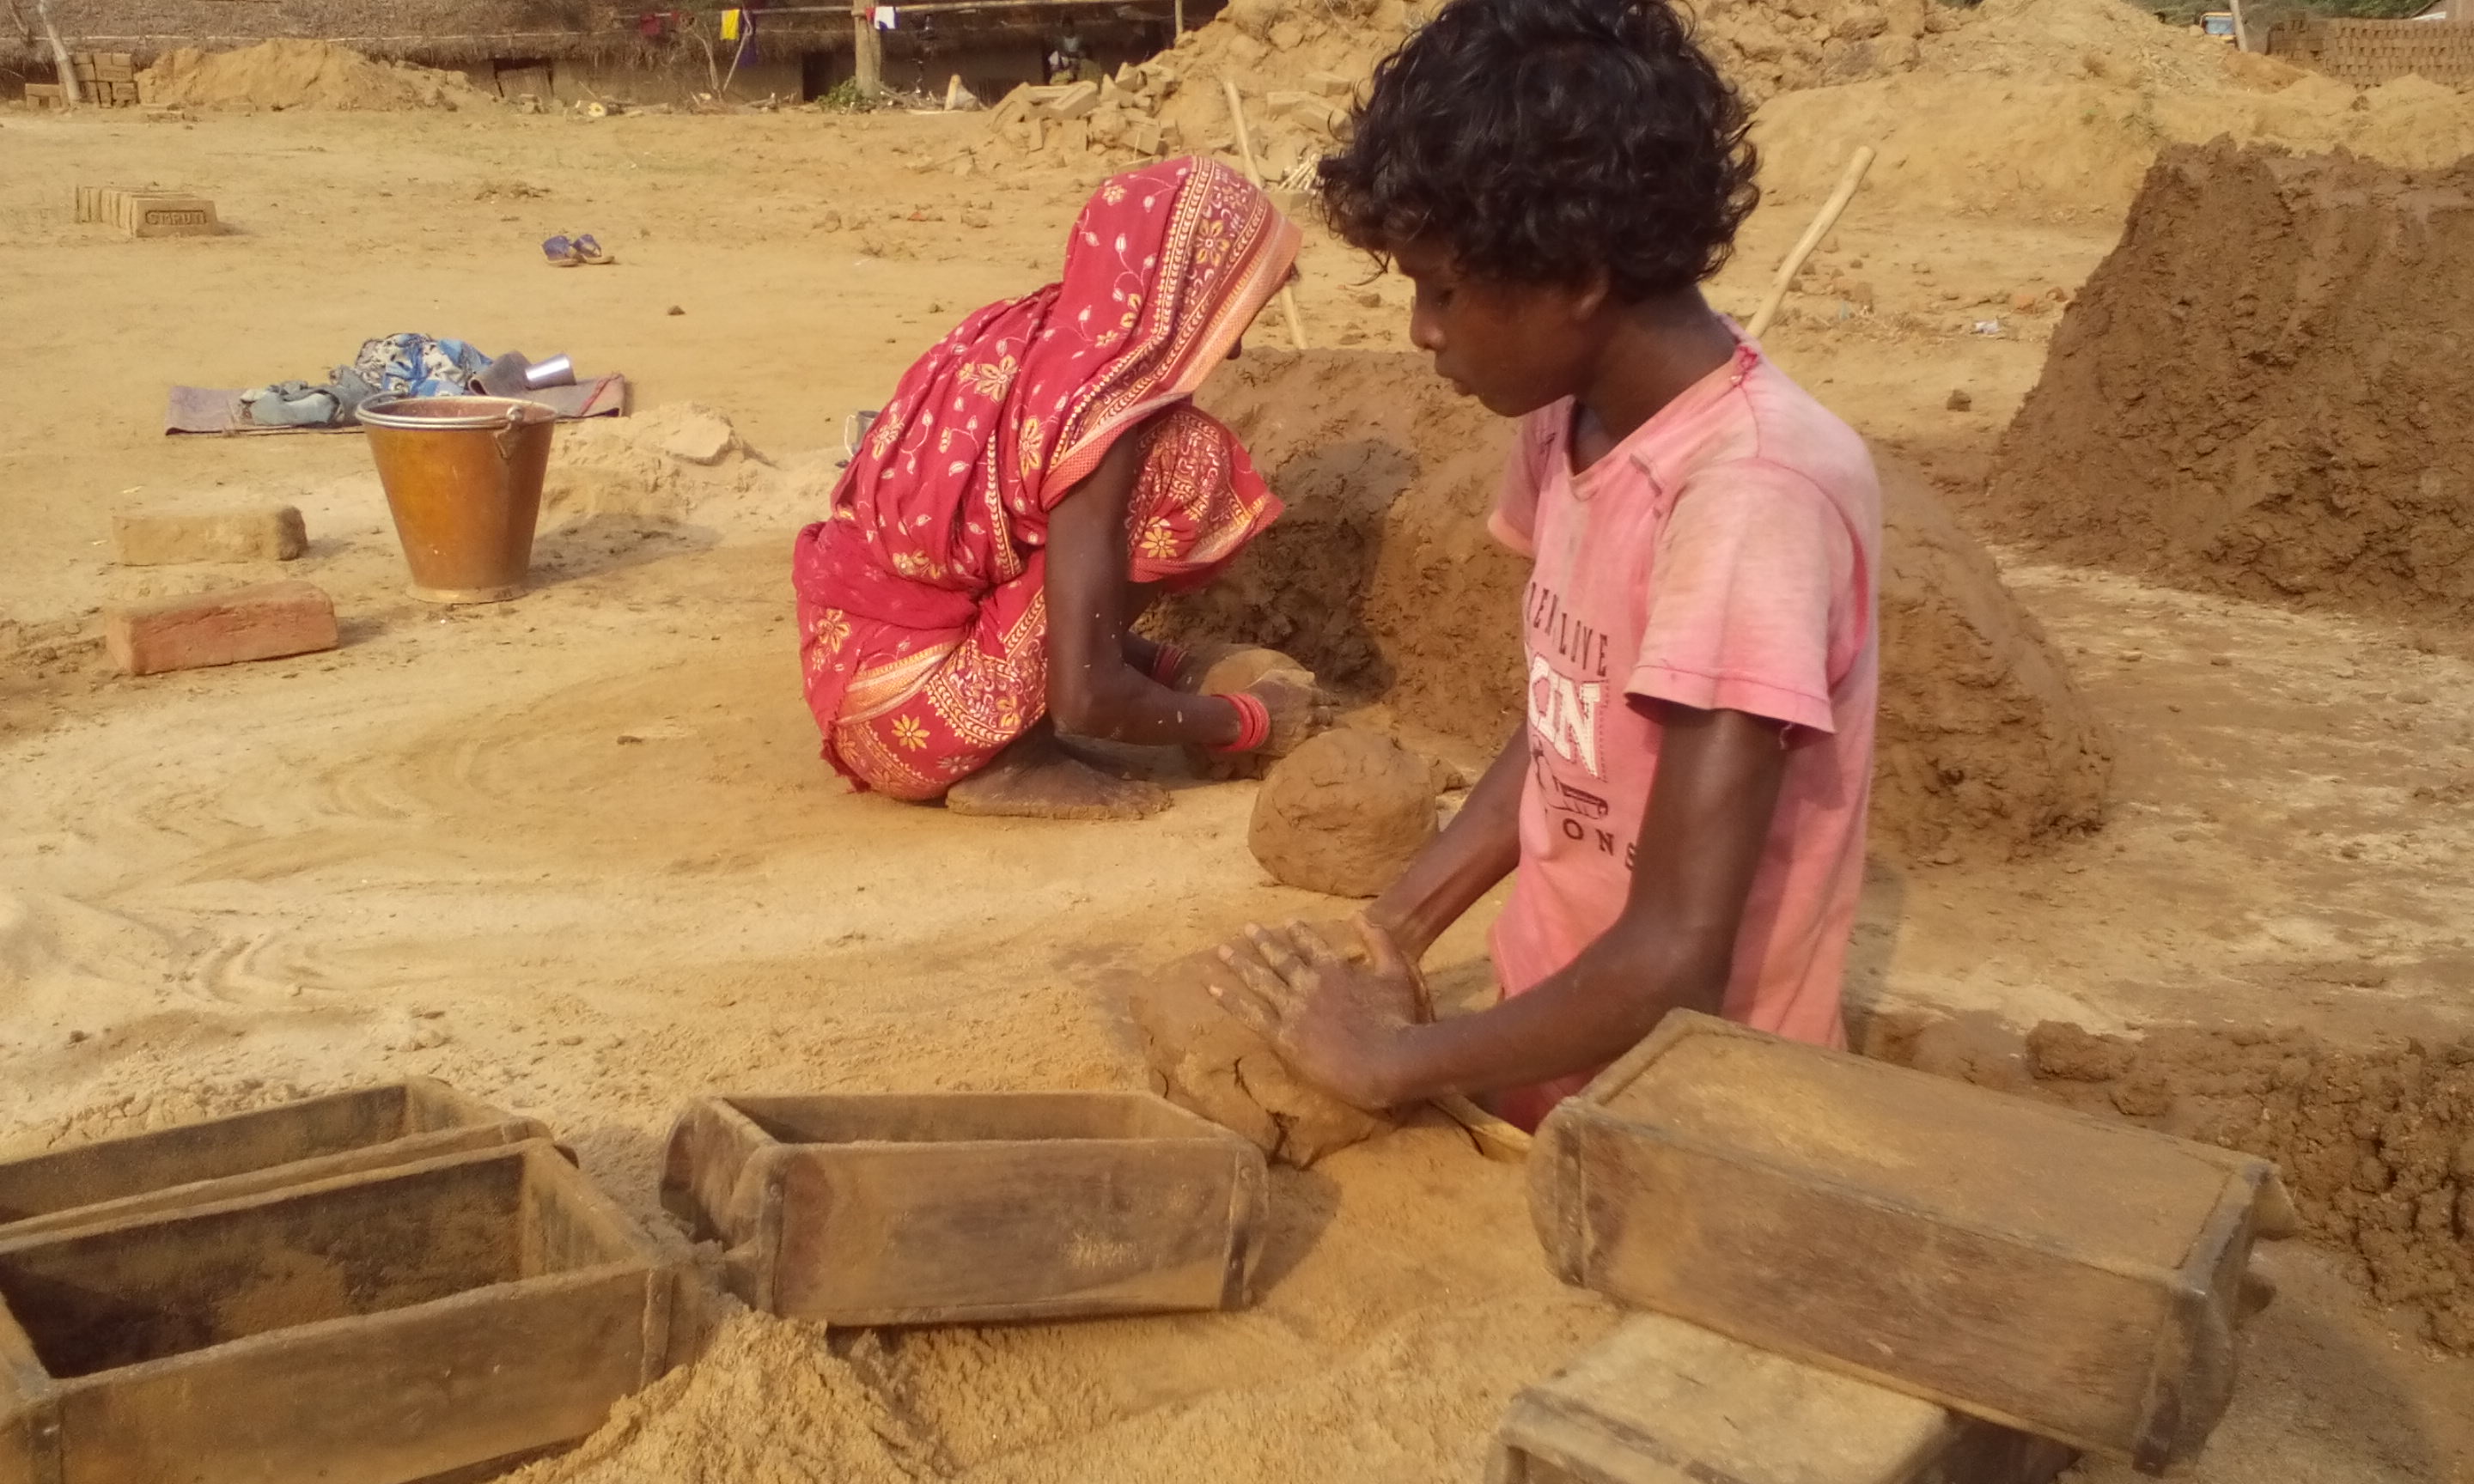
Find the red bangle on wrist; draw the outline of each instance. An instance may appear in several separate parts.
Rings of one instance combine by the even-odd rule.
[[[1240,691],[1223,694],[1220,698],[1231,704],[1238,711],[1240,723],[1239,736],[1230,744],[1208,748],[1211,753],[1223,754],[1237,754],[1256,751],[1268,742],[1271,732],[1271,719],[1267,705],[1254,695]]]
[[[1187,650],[1173,644],[1162,643],[1155,646],[1155,654],[1148,672],[1151,679],[1161,685],[1173,687],[1189,657]]]

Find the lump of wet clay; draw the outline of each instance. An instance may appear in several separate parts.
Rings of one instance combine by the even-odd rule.
[[[1270,1043],[1225,1009],[1208,992],[1212,974],[1225,971],[1210,949],[1176,961],[1132,993],[1129,1009],[1142,1037],[1153,1091],[1252,1140],[1270,1158],[1304,1168],[1330,1153],[1390,1129],[1390,1121],[1355,1108],[1296,1077]]]
[[[1200,668],[1189,689],[1207,694],[1222,694],[1247,688],[1268,675],[1276,673],[1309,687],[1315,683],[1314,674],[1293,658],[1277,650],[1247,645],[1211,645],[1199,648],[1188,659],[1189,674]]]
[[[1249,846],[1264,868],[1284,884],[1342,897],[1371,898],[1387,887],[1436,831],[1435,775],[1429,763],[1386,737],[1368,731],[1340,729],[1313,738],[1273,766],[1257,797],[1249,830]]]

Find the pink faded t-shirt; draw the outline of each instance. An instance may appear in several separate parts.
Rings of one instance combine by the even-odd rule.
[[[1751,886],[1724,1004],[1726,1017],[1810,1043],[1844,1045],[1839,987],[1860,887],[1878,685],[1875,596],[1880,521],[1878,481],[1861,439],[1745,343],[1731,361],[1675,399],[1586,471],[1571,472],[1569,400],[1523,419],[1490,529],[1535,562],[1523,607],[1530,766],[1520,811],[1520,859],[1514,891],[1492,932],[1492,955],[1506,994],[1522,993],[1564,968],[1616,921],[1630,890],[1632,863],[1658,760],[1662,730],[1639,697],[1706,709],[1731,708],[1785,723],[1789,755],[1767,844]],[[1506,1114],[1528,1124],[1589,1079],[1585,1073],[1499,1098]]]

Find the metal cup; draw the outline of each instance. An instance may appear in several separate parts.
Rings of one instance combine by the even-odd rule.
[[[574,385],[575,377],[571,358],[566,354],[559,354],[527,367],[523,378],[526,389],[537,390],[552,387]]]

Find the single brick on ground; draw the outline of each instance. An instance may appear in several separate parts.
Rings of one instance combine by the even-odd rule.
[[[298,580],[203,593],[157,603],[112,608],[105,612],[105,636],[108,653],[124,673],[133,676],[285,657],[334,648],[339,639],[332,599],[315,585]]]
[[[138,565],[296,560],[306,551],[305,525],[300,510],[287,504],[199,513],[141,511],[114,515],[111,525],[115,558],[123,565]]]

